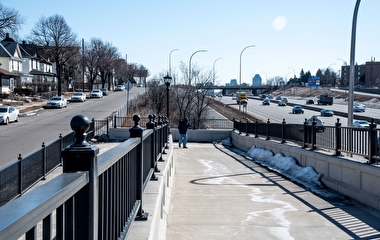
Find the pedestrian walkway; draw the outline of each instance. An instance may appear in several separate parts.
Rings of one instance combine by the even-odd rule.
[[[167,240],[190,239],[202,240],[219,239],[380,239],[380,212],[350,200],[338,197],[323,198],[319,197],[300,186],[278,175],[229,150],[218,144],[196,143],[188,143],[188,149],[178,148],[178,144],[174,144],[175,175],[167,228]]]

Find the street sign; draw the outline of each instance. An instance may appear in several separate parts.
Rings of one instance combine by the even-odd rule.
[[[128,92],[133,86],[133,84],[129,81],[128,80],[125,84],[125,87]]]

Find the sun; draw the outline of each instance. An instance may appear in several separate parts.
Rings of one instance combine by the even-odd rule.
[[[273,22],[272,26],[274,30],[279,31],[283,29],[286,25],[287,23],[287,19],[283,16],[278,16],[278,18],[277,16]]]

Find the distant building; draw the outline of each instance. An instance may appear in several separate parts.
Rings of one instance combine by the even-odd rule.
[[[231,79],[230,84],[230,85],[234,86],[238,85],[237,80],[235,79]]]
[[[361,86],[370,88],[375,87],[380,87],[380,62],[370,61],[364,64],[360,65],[355,65],[354,78],[354,85],[361,85]],[[348,86],[349,82],[350,70],[350,66],[342,66],[341,69],[341,81],[340,85],[343,86]]]
[[[260,75],[259,74],[255,74],[255,75],[252,80],[252,86],[261,86],[262,84],[262,79]]]

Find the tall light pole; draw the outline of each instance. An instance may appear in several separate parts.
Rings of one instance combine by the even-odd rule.
[[[336,63],[333,63],[329,65],[326,70],[325,73],[326,75],[326,73],[332,65],[336,65]],[[329,83],[328,82],[329,78],[330,77],[326,76],[326,79],[327,87]]]
[[[361,0],[357,0],[356,3],[354,10],[353,17],[352,26],[351,39],[350,66],[349,85],[349,89],[348,110],[348,126],[352,126],[353,122],[353,109],[354,91],[354,87],[355,61],[355,54],[356,34],[356,29],[357,15],[359,7]]]
[[[295,82],[296,76],[294,68],[291,67],[287,67],[293,70],[294,77],[293,78],[293,88],[295,86]],[[296,89],[294,89],[294,95],[295,97],[295,93]]]
[[[168,70],[169,68],[169,73],[168,73],[170,77],[171,75],[171,55],[173,51],[180,50],[178,49],[174,49],[170,51],[169,56],[169,65]]]
[[[172,78],[168,75],[164,77],[164,81],[166,86],[166,96],[167,100],[166,98],[167,102],[166,106],[167,108],[167,117],[169,120],[169,93],[170,85]]]
[[[252,48],[256,46],[254,45],[249,45],[244,48],[242,50],[240,54],[239,70],[239,83],[240,89],[239,87],[239,92],[241,92],[241,69],[242,55],[244,51],[248,48]],[[239,100],[239,113],[241,110],[241,103]]]
[[[215,84],[215,65],[218,60],[222,59],[224,58],[218,58],[214,61],[213,66],[213,84]]]
[[[195,51],[190,57],[189,64],[189,85],[191,85],[191,62],[192,58],[196,53],[203,52],[207,52],[207,50],[199,50]]]

